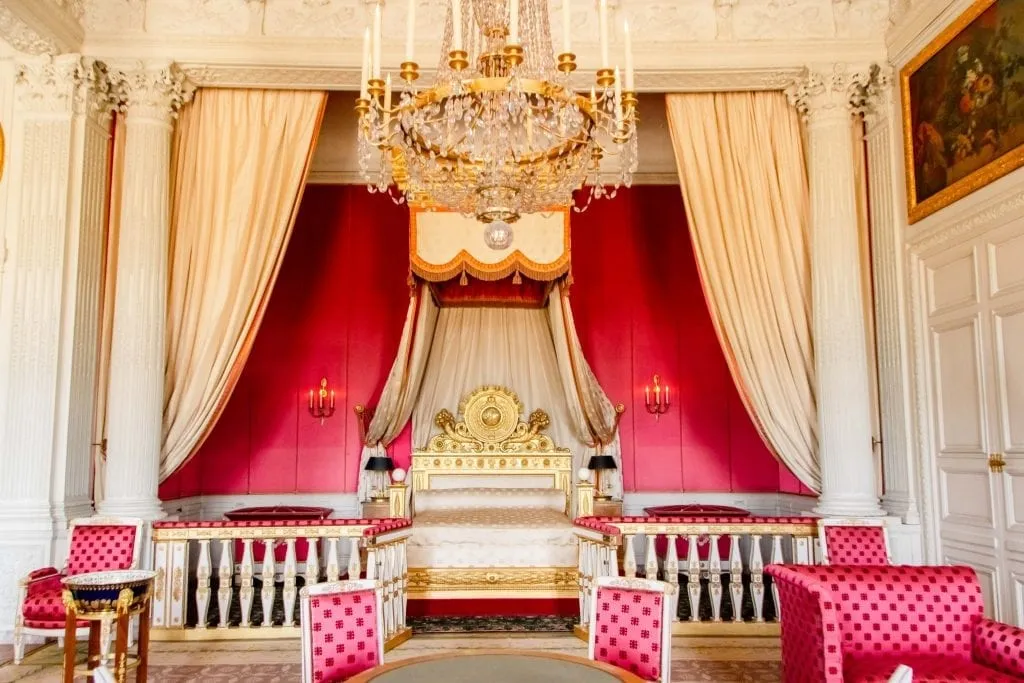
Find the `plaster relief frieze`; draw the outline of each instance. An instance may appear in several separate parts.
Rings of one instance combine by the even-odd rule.
[[[31,112],[67,112],[97,114],[101,119],[109,114],[112,104],[111,84],[104,64],[96,60],[78,55],[63,55],[56,57],[42,56],[25,58],[16,64],[17,103],[21,110]]]
[[[84,15],[82,21],[87,32],[96,33],[122,34],[143,31],[145,27],[145,20],[146,0],[85,0]]]
[[[832,8],[835,14],[837,3],[845,2],[848,6],[844,11],[843,26],[840,30],[838,15],[835,20],[837,25],[836,37],[841,37],[865,39],[878,39],[883,36],[889,25],[890,6],[888,0],[835,0]]]
[[[738,2],[733,11],[733,27],[735,38],[741,40],[792,39],[798,36],[802,38],[817,38],[832,37],[834,32],[832,0],[764,0],[756,2]]]
[[[57,54],[62,50],[51,37],[42,35],[27,25],[4,4],[0,4],[0,39],[4,40],[17,51],[28,54]]]
[[[246,0],[146,0],[145,27],[148,33],[181,36],[236,36],[248,33],[250,9]]]
[[[275,37],[332,37],[361,39],[369,18],[369,12],[364,3],[350,0],[265,0],[264,35]],[[421,36],[433,36],[442,34],[446,7],[422,7],[422,2],[416,13],[417,32]],[[385,35],[405,36],[405,8],[394,12],[397,3],[392,3],[383,14],[382,31]]]
[[[110,72],[111,81],[119,99],[118,109],[122,112],[141,117],[163,120],[175,117],[183,105],[191,100],[195,90],[195,85],[187,79],[186,74],[175,65],[156,65],[137,64],[133,65],[120,65]]]
[[[733,9],[739,0],[715,0],[716,24],[716,39],[726,41],[730,41],[734,39],[733,19]]]
[[[85,0],[52,0],[57,6],[66,12],[71,16],[80,21],[84,15],[85,5]]]

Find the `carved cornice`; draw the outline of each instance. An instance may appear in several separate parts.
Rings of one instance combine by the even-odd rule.
[[[889,72],[876,64],[857,66],[841,63],[808,67],[802,77],[785,89],[788,100],[808,122],[819,118],[846,117],[855,114],[864,114],[872,108],[876,99],[889,88]]]
[[[76,54],[54,57],[46,56],[28,57],[21,60],[16,64],[16,80],[18,96],[18,107],[25,111],[38,112],[53,112],[72,111],[76,113],[93,113],[108,114],[114,102],[106,66],[103,62]]]
[[[1019,181],[1005,185],[1011,190],[993,198],[973,195],[968,207],[956,207],[963,209],[956,218],[944,213],[942,220],[930,223],[933,227],[910,231],[905,242],[915,253],[924,255],[951,242],[960,242],[1012,220],[1018,219],[1024,209],[1024,192],[1019,191]]]
[[[118,97],[118,110],[136,117],[168,121],[175,117],[183,105],[191,100],[195,90],[194,84],[189,81],[185,73],[174,64],[155,64],[136,63],[132,64],[119,64],[116,69],[111,70],[110,77]]]
[[[27,24],[6,5],[0,3],[0,37],[7,42],[15,49],[26,54],[56,54],[61,51],[60,47],[52,37],[36,31]]]

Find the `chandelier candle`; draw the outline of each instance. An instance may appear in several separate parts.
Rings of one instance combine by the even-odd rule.
[[[610,66],[609,55],[608,27],[607,14],[607,0],[600,0],[599,5],[599,22],[600,44],[602,59],[601,66],[606,68]]]
[[[569,82],[577,60],[572,52],[553,53],[548,0],[449,0],[438,68],[431,78],[420,79],[419,67],[411,60],[415,35],[411,5],[399,82],[381,81],[379,65],[381,5],[374,7],[371,57],[364,56],[370,76],[355,106],[359,116],[358,155],[360,170],[371,191],[389,194],[397,203],[406,200],[472,216],[484,224],[499,223],[506,226],[494,236],[510,234],[509,226],[525,215],[573,205],[578,212],[586,209],[594,199],[613,196],[618,187],[630,185],[637,166],[637,100],[628,83],[633,59],[627,53],[625,82],[609,62],[598,66],[595,88],[577,93]],[[562,0],[563,48],[571,49],[571,9],[569,0]],[[601,0],[603,52],[607,60],[607,0]]]
[[[635,92],[634,77],[634,68],[633,64],[632,43],[628,19],[624,23],[625,64],[626,70],[625,90],[629,92]]]
[[[410,63],[414,62],[414,44],[415,22],[415,14],[416,0],[409,0],[407,15],[407,30],[405,56],[405,62]]]
[[[371,49],[371,37],[370,28],[366,27],[364,34],[360,89],[360,100],[368,100],[368,90],[369,68]]]

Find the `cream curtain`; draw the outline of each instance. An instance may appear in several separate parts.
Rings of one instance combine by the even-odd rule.
[[[93,501],[97,508],[104,498],[106,456],[105,449],[107,405],[112,337],[117,264],[120,211],[124,170],[125,130],[120,115],[115,115],[114,122],[106,241],[105,245],[100,313],[100,334],[97,363],[92,449],[93,455]]]
[[[809,488],[820,491],[820,469],[817,457],[817,422],[814,388],[809,250],[809,197],[798,114],[778,91],[671,95],[666,96],[668,119],[693,243],[706,298],[732,374],[747,409],[765,441],[785,465]]]
[[[358,495],[360,500],[367,500],[372,491],[371,476],[364,470],[367,460],[373,455],[385,455],[385,447],[397,437],[409,420],[419,393],[435,333],[439,310],[434,302],[427,285],[423,284],[411,298],[397,355],[383,389],[372,419],[368,426],[359,466]]]
[[[173,141],[170,262],[163,450],[161,460],[161,480],[180,468],[202,443],[229,398],[245,362],[288,243],[316,141],[326,100],[325,92],[299,91],[202,89],[181,116]]]

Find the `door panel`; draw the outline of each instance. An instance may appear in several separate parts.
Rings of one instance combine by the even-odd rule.
[[[1001,428],[1001,443],[1005,456],[1014,451],[1018,456],[1024,455],[1024,302],[1019,303],[1013,302],[1017,305],[1007,306],[993,312],[994,356]]]
[[[977,303],[978,293],[976,270],[976,264],[973,249],[965,249],[954,250],[933,261],[926,266],[927,280],[927,309],[930,316],[938,315],[948,310]]]
[[[989,292],[992,297],[1010,293],[1015,290],[1024,289],[1024,269],[1020,268],[1024,260],[1024,234],[1010,235],[1002,239],[996,237],[990,241],[987,248],[990,274],[989,281]]]
[[[980,352],[981,346],[977,318],[973,313],[969,319],[948,322],[941,326],[932,326],[934,363],[934,379],[936,383],[938,447],[943,454],[950,451],[980,454],[987,458],[985,447],[984,394]]]
[[[943,560],[944,564],[963,565],[969,565],[975,570],[980,584],[985,606],[985,615],[996,620],[1001,619],[1004,611],[1002,607],[1002,576],[997,558],[980,553],[975,547],[962,547],[944,541]]]

